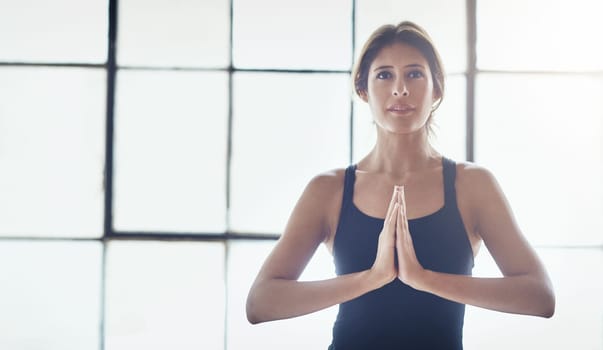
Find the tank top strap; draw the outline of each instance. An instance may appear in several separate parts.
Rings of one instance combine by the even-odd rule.
[[[341,213],[346,212],[353,200],[353,196],[355,180],[355,173],[357,166],[356,164],[352,164],[347,167],[345,171],[344,182],[343,196],[342,201]]]
[[[456,162],[443,156],[442,160],[443,170],[444,185],[445,205],[448,206],[456,206],[456,192],[455,188],[456,170]]]

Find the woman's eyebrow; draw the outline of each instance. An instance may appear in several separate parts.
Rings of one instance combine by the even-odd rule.
[[[390,65],[386,65],[384,66],[380,66],[374,69],[373,71],[375,71],[388,68],[392,68],[394,67]]]
[[[413,63],[415,64],[410,64],[405,66],[405,68],[409,68],[414,67],[423,68],[424,70],[425,66],[424,65],[417,63]]]
[[[406,68],[415,68],[413,67],[423,68],[424,70],[425,66],[424,65],[417,63],[412,63],[414,64],[409,64],[403,67]],[[385,66],[380,66],[375,68],[373,71],[377,71],[383,69],[389,68],[393,68],[393,66],[389,65],[383,65]]]

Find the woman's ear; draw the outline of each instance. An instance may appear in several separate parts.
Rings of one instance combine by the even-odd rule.
[[[439,105],[440,101],[441,103],[442,96],[441,91],[438,90],[440,89],[434,89],[433,96],[432,100],[433,100],[432,106],[433,105]]]
[[[358,95],[363,101],[368,103],[368,96],[366,90],[360,90],[362,91],[358,91]]]

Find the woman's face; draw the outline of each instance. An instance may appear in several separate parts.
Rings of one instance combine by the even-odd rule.
[[[420,51],[412,46],[402,43],[396,43],[382,48],[369,67],[367,90],[362,98],[369,103],[376,124],[386,131],[398,134],[408,134],[425,130],[425,125],[431,112],[433,104],[439,97],[434,94],[432,75],[427,61]]]

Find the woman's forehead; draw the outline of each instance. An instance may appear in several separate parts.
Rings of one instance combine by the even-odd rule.
[[[388,66],[386,65],[395,66],[403,65],[402,66],[415,64],[427,66],[427,61],[426,59],[419,49],[411,45],[402,42],[399,42],[383,47],[377,54],[370,67]]]

